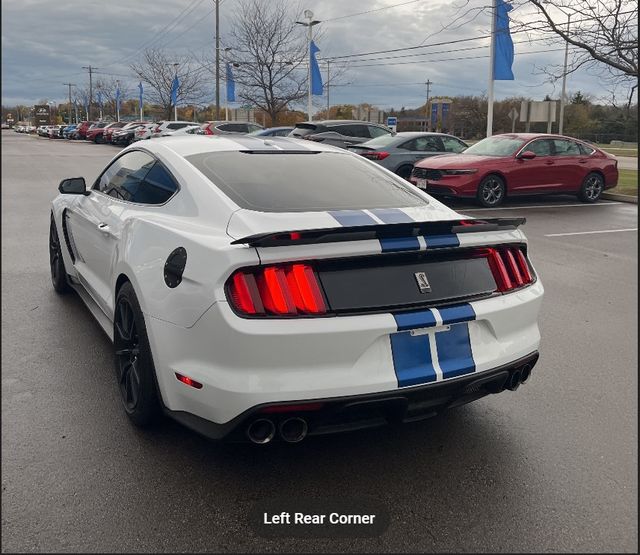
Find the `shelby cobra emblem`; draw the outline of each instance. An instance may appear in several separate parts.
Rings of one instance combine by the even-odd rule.
[[[431,288],[429,282],[425,273],[423,272],[416,272],[414,275],[419,288],[421,293],[431,292]]]

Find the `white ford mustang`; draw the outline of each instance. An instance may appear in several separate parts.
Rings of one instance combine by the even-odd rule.
[[[236,136],[194,136],[139,142],[119,153],[87,190],[83,177],[63,180],[52,206],[50,233],[51,276],[56,292],[76,290],[114,343],[116,373],[125,410],[134,423],[147,426],[163,412],[208,437],[267,443],[276,437],[293,443],[311,435],[425,418],[441,411],[505,389],[513,390],[527,380],[538,357],[539,337],[537,318],[544,290],[529,259],[520,219],[473,219],[460,215],[380,166],[345,150],[297,139]]]

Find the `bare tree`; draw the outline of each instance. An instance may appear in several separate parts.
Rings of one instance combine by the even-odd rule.
[[[578,52],[573,58],[570,71],[574,71],[581,67],[594,67],[601,65],[605,72],[604,78],[612,79],[637,80],[638,76],[638,0],[530,0],[548,24],[550,32],[560,37]]]
[[[162,106],[166,119],[171,117],[173,105],[171,99],[172,84],[176,73],[176,63],[177,65],[177,73],[180,84],[177,94],[177,104],[191,104],[200,102],[204,95],[205,88],[204,79],[205,73],[203,69],[190,58],[170,56],[160,49],[148,49],[144,51],[142,62],[130,64],[130,68],[137,76],[141,80],[148,85],[144,91],[145,98]]]
[[[259,0],[245,0],[238,7],[231,25],[230,35],[231,57],[234,63],[234,79],[239,86],[238,97],[269,114],[272,125],[276,125],[280,114],[288,109],[289,104],[304,98],[307,93],[306,49],[307,45],[302,28],[296,25],[295,20],[301,10],[292,8],[291,3],[284,0],[273,0],[266,2]]]

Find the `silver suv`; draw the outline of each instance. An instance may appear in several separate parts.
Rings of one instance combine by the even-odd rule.
[[[358,120],[326,120],[315,122],[305,122],[297,123],[295,127],[289,135],[290,137],[301,138],[344,148],[346,148],[351,145],[359,144],[384,135],[392,135],[393,131],[384,125]]]

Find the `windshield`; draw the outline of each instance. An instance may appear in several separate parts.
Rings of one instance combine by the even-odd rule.
[[[295,212],[407,207],[426,205],[427,201],[415,193],[411,185],[358,157],[340,153],[304,151],[300,153],[260,151],[208,152],[187,156],[186,160],[192,164],[233,201],[242,208],[266,212]]]
[[[463,152],[466,155],[504,156],[513,155],[524,143],[525,141],[519,138],[494,136],[496,137],[492,137],[486,138],[471,146]]]

